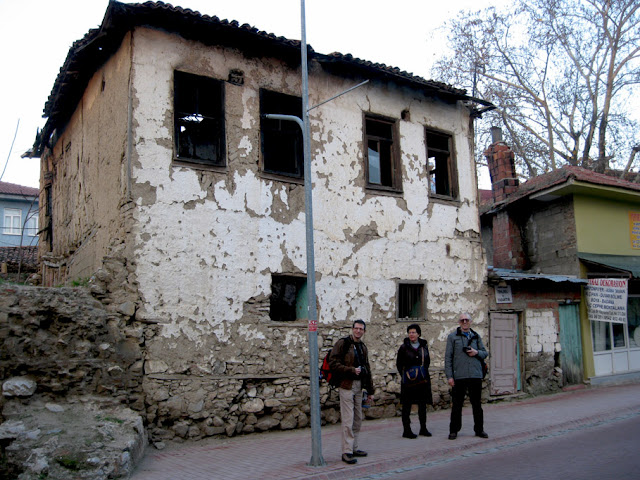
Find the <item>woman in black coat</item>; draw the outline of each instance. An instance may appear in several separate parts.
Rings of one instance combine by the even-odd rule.
[[[406,438],[414,438],[418,436],[412,432],[410,425],[410,416],[412,405],[417,403],[420,426],[419,435],[431,437],[431,435],[426,426],[426,410],[427,404],[432,404],[431,382],[428,370],[430,363],[430,359],[427,341],[420,338],[422,328],[417,324],[412,324],[407,327],[408,336],[398,350],[396,365],[402,379],[401,387],[402,421],[404,429],[402,436]]]

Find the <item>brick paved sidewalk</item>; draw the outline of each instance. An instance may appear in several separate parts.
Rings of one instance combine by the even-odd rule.
[[[589,388],[523,400],[484,405],[485,428],[491,437],[487,440],[473,436],[473,424],[470,407],[465,407],[463,414],[463,427],[456,441],[447,440],[450,410],[442,410],[428,414],[428,427],[434,436],[429,438],[405,439],[401,437],[402,429],[400,418],[364,421],[359,447],[370,452],[368,457],[358,459],[358,465],[347,465],[340,461],[340,427],[336,425],[322,427],[323,455],[327,465],[323,467],[310,467],[306,465],[311,457],[311,429],[246,435],[229,439],[211,439],[170,445],[161,451],[150,448],[132,476],[132,480],[177,480],[256,479],[275,480],[360,478],[400,469],[404,469],[443,459],[493,450],[532,441],[538,438],[640,415],[640,382],[627,385]],[[412,417],[413,426],[417,432],[417,418]]]

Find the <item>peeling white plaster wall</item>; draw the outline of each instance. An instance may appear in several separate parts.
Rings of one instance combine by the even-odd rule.
[[[284,265],[306,272],[305,211],[292,204],[288,186],[260,176],[257,166],[260,151],[258,91],[262,87],[293,94],[301,91],[299,74],[260,59],[245,59],[236,52],[222,52],[159,32],[137,29],[134,54],[135,128],[134,182],[155,194],[155,203],[146,203],[141,195],[136,200],[136,273],[144,305],[137,315],[164,321],[161,337],[172,338],[186,337],[197,346],[215,337],[219,343],[231,341],[231,326],[243,318],[246,301],[270,295],[271,273],[281,273]],[[475,170],[468,140],[468,116],[462,106],[447,105],[415,95],[408,89],[393,89],[373,82],[312,111],[312,169],[317,285],[321,326],[357,317],[376,322],[395,320],[395,299],[398,280],[425,280],[429,318],[442,323],[438,340],[454,327],[457,312],[486,310],[482,288],[484,272],[476,198]],[[172,83],[174,68],[225,80],[231,68],[243,70],[246,82],[242,87],[226,85],[228,157],[246,159],[239,170],[230,159],[229,174],[219,173],[172,164]],[[363,111],[398,119],[404,191],[403,197],[366,192],[364,188],[362,137]],[[424,126],[454,134],[460,194],[460,203],[433,203],[428,196]],[[311,105],[353,86],[352,82],[335,79],[315,70],[310,76]],[[237,332],[252,340],[264,340],[261,331],[245,325]],[[287,332],[281,340],[284,346],[295,346],[302,334]],[[368,241],[354,238],[361,227],[373,229]],[[400,120],[400,112],[410,108],[411,122]],[[285,223],[274,211],[276,203],[284,209]],[[387,312],[385,318],[375,317],[377,311]]]

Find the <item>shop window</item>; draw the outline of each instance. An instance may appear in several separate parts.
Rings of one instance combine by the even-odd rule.
[[[302,101],[300,97],[293,96],[261,89],[260,94],[261,128],[262,164],[264,172],[298,178],[304,178],[304,159],[302,130],[297,122],[289,120],[277,120],[265,118],[261,115],[270,114],[292,115],[302,119]]]
[[[427,156],[427,166],[429,178],[429,191],[430,195],[441,197],[445,199],[458,199],[457,170],[453,153],[453,143],[452,136],[444,133],[427,129],[426,134]]]
[[[273,275],[272,279],[270,303],[270,319],[274,321],[279,321],[288,322],[305,319],[308,319],[307,283],[305,277],[301,277],[285,275]]]
[[[401,175],[396,152],[395,137],[395,122],[377,118],[365,117],[365,140],[367,147],[366,156],[367,168],[366,166],[367,180],[367,186],[375,188],[382,188],[399,190],[401,187]]]
[[[423,284],[406,283],[399,283],[398,288],[397,313],[398,319],[420,319],[424,318],[423,298],[424,286]]]
[[[195,163],[216,166],[225,166],[225,135],[224,112],[224,93],[223,82],[210,78],[178,71],[174,72],[174,124],[177,159]]]

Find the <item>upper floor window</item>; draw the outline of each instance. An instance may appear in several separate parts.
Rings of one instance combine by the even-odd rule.
[[[20,209],[4,208],[4,214],[3,233],[10,235],[20,235],[22,227],[22,213]]]
[[[304,159],[302,131],[297,122],[288,120],[277,120],[261,117],[261,141],[263,160],[263,172],[278,174],[298,178],[304,178]],[[291,115],[302,119],[302,101],[300,97],[293,96],[261,89],[260,94],[260,108],[261,114],[274,114]]]
[[[380,187],[399,190],[401,186],[401,174],[397,158],[395,142],[396,133],[395,128],[395,122],[371,117],[365,117],[365,138],[367,149],[366,159],[367,165],[367,185],[370,187]]]
[[[39,217],[39,213],[30,213],[27,220],[25,227],[25,234],[31,236],[36,236],[38,233]]]
[[[224,95],[223,82],[211,78],[175,71],[174,76],[174,121],[176,150],[178,159],[203,164],[217,166],[225,166],[225,134],[224,111]]]
[[[448,199],[458,199],[457,171],[453,153],[453,140],[451,135],[427,129],[426,132],[427,156],[427,166],[429,177],[429,191],[431,195],[441,196]]]

